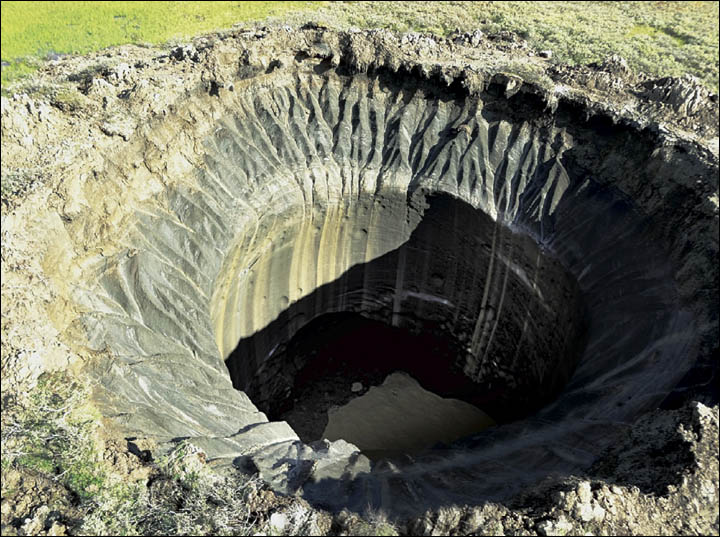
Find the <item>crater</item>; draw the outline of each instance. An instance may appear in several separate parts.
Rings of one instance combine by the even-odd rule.
[[[569,475],[591,465],[641,414],[678,395],[711,366],[717,343],[717,208],[695,189],[697,184],[717,185],[717,160],[700,148],[590,100],[543,88],[500,72],[413,60],[382,60],[394,41],[380,47],[383,36],[343,34],[337,57],[295,50],[268,69],[241,51],[228,52],[229,79],[207,81],[178,100],[167,114],[137,128],[123,158],[109,157],[101,174],[84,188],[102,201],[100,209],[65,221],[70,237],[93,230],[102,247],[80,247],[82,280],[73,290],[90,370],[97,382],[97,405],[131,436],[153,437],[164,450],[185,439],[202,449],[213,466],[257,474],[277,492],[300,496],[325,510],[381,510],[398,520],[444,506],[506,500],[549,475]],[[484,418],[456,435],[441,431],[412,444],[351,442],[340,417],[374,395],[369,408],[437,409],[442,400]],[[400,386],[411,396],[393,408],[386,396]],[[413,435],[398,425],[394,439]]]
[[[392,372],[404,371],[435,395],[466,401],[502,423],[525,417],[548,402],[568,380],[581,350],[584,331],[584,316],[578,284],[562,265],[527,235],[507,229],[467,203],[444,193],[410,203],[401,196],[364,199],[297,223],[285,218],[271,248],[256,247],[265,254],[252,261],[252,269],[237,265],[243,276],[232,280],[239,290],[233,322],[245,327],[266,310],[280,311],[266,327],[241,340],[226,361],[234,386],[248,394],[259,409],[273,419],[289,412],[291,426],[296,418],[303,422],[301,440],[321,440],[329,407],[345,398],[327,391],[340,382],[350,394],[351,378],[367,386],[377,386]],[[322,269],[328,282],[285,307],[286,289],[311,288]],[[409,233],[407,241],[371,261],[354,263],[379,244],[388,249]],[[305,415],[316,415],[315,425],[291,410],[296,399],[302,407],[313,401],[321,406],[306,409]],[[263,273],[274,270],[285,275],[286,282]],[[255,285],[262,285],[262,306],[252,299],[260,294]],[[344,267],[337,260],[347,260],[348,269],[338,274]],[[323,400],[317,397],[322,391],[329,393]],[[397,427],[388,421],[389,431]]]

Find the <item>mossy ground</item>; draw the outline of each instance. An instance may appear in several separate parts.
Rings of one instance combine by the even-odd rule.
[[[554,63],[585,64],[602,60],[613,53],[624,57],[632,69],[654,76],[679,76],[689,73],[699,78],[712,90],[718,91],[718,2],[565,2],[553,1],[525,2],[521,1],[495,2],[341,2],[321,8],[310,16],[319,23],[335,27],[381,27],[401,32],[416,31],[446,35],[457,29],[464,31],[479,29],[487,33],[509,31],[519,34],[536,50],[552,50]]]

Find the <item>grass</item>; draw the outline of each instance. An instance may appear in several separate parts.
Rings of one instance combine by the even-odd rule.
[[[652,38],[661,38],[665,35],[673,39],[677,46],[683,46],[689,44],[692,40],[687,36],[679,35],[675,34],[667,29],[660,29],[644,24],[640,24],[633,27],[627,34],[627,38],[641,39],[645,36],[649,36]]]
[[[63,485],[81,499],[90,498],[104,483],[104,473],[97,461],[91,423],[96,421],[99,415],[85,404],[87,390],[61,373],[45,374],[40,377],[37,387],[25,401],[3,409],[2,443],[3,447],[2,464],[3,470],[12,467],[24,468],[45,474]]]
[[[2,86],[34,71],[42,60],[58,54],[83,53],[125,43],[156,44],[185,38],[205,32],[227,28],[238,22],[263,20],[269,17],[276,23],[300,24],[311,19],[331,27],[386,28],[401,32],[416,31],[446,35],[457,29],[465,31],[479,28],[486,32],[513,31],[524,37],[535,50],[553,50],[553,61],[574,64],[585,64],[602,60],[613,53],[623,56],[634,70],[654,76],[681,76],[686,73],[696,76],[710,89],[718,92],[718,1],[642,2],[246,2],[211,1],[207,2],[107,2],[42,2],[2,1]]]
[[[39,60],[61,54],[81,54],[111,46],[129,43],[143,43],[154,44],[190,37],[197,34],[230,27],[239,22],[262,19],[268,16],[280,16],[292,10],[311,8],[323,2],[240,2],[236,1],[178,2],[163,1],[143,2],[122,1],[72,2],[44,1],[1,1],[2,83],[5,84],[35,70]]]
[[[520,34],[536,50],[552,50],[552,61],[575,65],[601,61],[610,55],[617,54],[625,58],[632,69],[657,77],[691,74],[697,77],[711,90],[718,92],[718,2],[683,1],[679,2],[509,2],[343,2],[324,7],[308,15],[293,15],[289,17],[296,24],[302,16],[311,16],[316,22],[333,27],[381,27],[401,32],[414,31],[433,33],[445,36],[457,29],[464,31],[480,29],[487,33],[510,31]]]
[[[3,535],[23,528],[29,517],[39,516],[40,505],[45,506],[47,519],[39,519],[35,527],[49,527],[53,520],[61,520],[71,535],[315,535],[320,534],[318,513],[299,501],[267,502],[267,492],[258,477],[249,477],[233,471],[222,474],[213,471],[206,463],[205,454],[188,442],[181,442],[166,454],[153,461],[123,467],[119,472],[107,461],[108,451],[103,456],[100,415],[89,401],[90,388],[64,372],[42,373],[36,387],[26,396],[4,396],[2,402],[2,463]],[[383,517],[374,515],[366,519],[358,519],[353,535],[397,535],[396,531]],[[140,466],[147,469],[144,479],[130,480],[127,472]],[[271,512],[282,514],[282,528],[271,525]],[[42,483],[54,483],[52,490]]]
[[[94,497],[78,531],[82,535],[253,535],[261,526],[251,513],[247,503],[248,496],[257,488],[257,481],[239,475],[223,476],[213,473],[204,465],[202,454],[190,444],[183,443],[155,463],[154,485],[150,488],[140,483],[129,485],[119,482],[105,488]]]
[[[153,480],[164,486],[152,488],[143,482],[128,482],[124,475],[113,474],[112,468],[103,463],[97,436],[100,414],[88,403],[89,389],[63,372],[43,374],[28,396],[17,398],[4,397],[2,412],[2,476],[3,522],[19,528],[28,512],[6,513],[6,502],[33,506],[32,499],[26,500],[27,494],[45,498],[39,502],[48,502],[51,510],[65,511],[69,501],[74,507],[74,514],[69,521],[65,512],[62,517],[75,535],[252,535],[262,528],[250,511],[247,502],[248,494],[258,489],[258,481],[238,474],[223,476],[211,472],[204,463],[204,455],[190,444],[180,444],[168,454],[152,464]],[[47,489],[32,489],[35,477],[58,485],[50,497]],[[12,528],[3,526],[3,534]]]
[[[513,31],[525,38],[535,50],[553,50],[553,61],[574,64],[583,64],[599,61],[612,54],[622,55],[634,70],[654,76],[681,76],[686,73],[696,76],[710,89],[718,92],[718,1],[642,2],[255,2],[210,1],[206,2],[107,2],[42,2],[2,1],[2,86],[34,71],[42,60],[58,54],[83,53],[125,43],[158,44],[228,27],[242,21],[256,21],[271,17],[277,24],[287,20],[296,25],[311,19],[331,27],[387,28],[401,32],[416,31],[446,35],[457,28],[464,31],[480,28],[486,32]]]

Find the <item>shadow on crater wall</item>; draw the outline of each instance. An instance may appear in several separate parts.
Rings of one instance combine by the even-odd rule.
[[[665,384],[672,373],[659,364],[681,360],[694,333],[690,315],[678,308],[663,253],[649,239],[647,226],[630,204],[612,190],[589,182],[558,206],[553,224],[541,229],[518,225],[515,232],[500,226],[467,204],[449,196],[431,196],[429,208],[407,243],[372,262],[352,267],[339,278],[289,306],[279,317],[253,336],[242,340],[226,362],[235,386],[249,394],[255,403],[272,415],[286,408],[292,399],[296,373],[308,364],[296,359],[286,342],[317,314],[333,311],[352,311],[387,324],[399,326],[447,345],[436,362],[413,362],[411,355],[396,357],[397,368],[413,373],[431,391],[471,402],[506,425],[489,429],[472,437],[404,459],[375,463],[371,471],[339,479],[307,479],[302,486],[305,499],[330,510],[374,508],[401,518],[446,505],[505,499],[520,491],[524,485],[552,474],[571,474],[589,466],[601,451],[629,427],[622,416],[647,408],[663,394],[654,390],[653,377],[660,374]],[[472,356],[473,340],[497,319],[505,336],[489,353]],[[435,276],[455,273],[454,285],[441,284]],[[397,277],[403,265],[421,276],[415,278]],[[554,307],[548,311],[539,297],[555,297]],[[476,323],[461,321],[457,305]],[[491,304],[498,317],[482,314]],[[298,483],[313,473],[310,463]],[[328,448],[321,442],[312,445],[318,452]],[[235,463],[247,470],[245,457]],[[491,261],[497,264],[494,276],[490,270]],[[584,251],[577,245],[597,245]],[[396,296],[404,297],[399,311]]]
[[[584,315],[576,282],[548,252],[543,252],[529,236],[507,230],[468,204],[445,194],[428,198],[429,206],[407,242],[398,248],[367,263],[355,265],[336,280],[322,286],[292,304],[264,329],[241,341],[226,362],[236,388],[245,391],[259,408],[273,417],[287,408],[292,401],[297,372],[310,370],[314,364],[304,362],[309,354],[287,346],[293,335],[314,318],[327,312],[356,312],[375,320],[417,334],[417,344],[437,346],[436,352],[424,352],[417,346],[404,349],[379,342],[374,357],[367,356],[367,364],[355,363],[358,372],[366,366],[384,375],[398,369],[408,372],[427,389],[441,396],[461,399],[483,409],[500,422],[525,417],[551,399],[569,378],[582,346]],[[322,341],[322,335],[305,335]]]
[[[93,370],[103,414],[113,417],[134,436],[151,436],[166,448],[180,438],[190,439],[215,465],[249,462],[273,489],[333,509],[381,508],[393,515],[414,514],[428,507],[506,498],[552,473],[564,475],[589,467],[641,414],[657,406],[691,367],[690,385],[704,382],[693,375],[716,374],[717,338],[717,211],[697,184],[716,185],[717,166],[696,149],[592,103],[554,95],[551,103],[526,84],[515,93],[493,82],[475,92],[452,92],[411,75],[315,73],[305,66],[274,71],[246,90],[192,97],[178,112],[146,132],[150,144],[126,163],[108,163],[110,198],[125,215],[109,257],[94,257],[78,293],[89,349],[105,357]],[[283,422],[269,422],[239,387],[247,389],[258,404],[271,410],[291,394],[297,365],[282,346],[317,314],[350,311],[404,329],[444,335],[458,352],[445,361],[489,398],[499,383],[495,417],[507,423],[456,443],[449,450],[431,450],[409,460],[371,465],[343,442],[307,446]],[[154,184],[159,190],[144,200],[123,197],[129,185]],[[442,192],[465,201],[461,203],[434,199],[421,222],[419,216],[424,196]],[[584,307],[587,330],[577,329],[577,307]],[[156,163],[159,182],[150,179],[144,159]],[[227,363],[223,363],[241,339],[252,336]],[[101,236],[109,233],[101,217],[96,228]]]

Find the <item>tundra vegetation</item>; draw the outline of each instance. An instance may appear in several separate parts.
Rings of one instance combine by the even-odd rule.
[[[232,2],[228,1],[192,2],[173,2],[167,1],[145,2],[119,1],[76,2],[26,1],[2,1],[1,27],[2,31],[2,86],[35,70],[42,62],[67,54],[81,54],[116,45],[131,43],[150,46],[215,30],[230,27],[234,24],[258,20],[272,15],[280,16],[294,10],[310,10],[320,2]]]
[[[573,64],[584,64],[602,60],[608,55],[617,54],[625,58],[632,69],[656,76],[681,76],[689,72],[714,91],[718,91],[718,2],[700,1],[668,2],[301,2],[126,2],[40,2],[2,1],[2,88],[36,69],[41,62],[66,54],[80,54],[119,44],[131,43],[152,45],[185,38],[201,33],[257,22],[268,24],[302,24],[310,20],[335,28],[386,28],[401,32],[426,32],[444,36],[457,29],[463,31],[479,29],[487,33],[505,31],[516,32],[538,51],[551,50],[551,61]]]
[[[2,497],[4,506],[22,504],[30,489],[42,496],[47,510],[25,520],[11,520],[9,525],[3,524],[3,534],[26,534],[69,532],[78,535],[312,535],[320,533],[318,515],[303,502],[284,501],[266,490],[258,478],[245,477],[233,472],[224,474],[213,471],[205,464],[204,455],[191,444],[183,443],[156,460],[143,459],[144,452],[133,445],[133,450],[141,456],[126,457],[122,448],[103,430],[101,417],[90,402],[91,387],[64,372],[42,374],[36,387],[27,397],[4,396],[2,414]],[[396,535],[394,529],[379,514],[354,525],[363,534]]]

